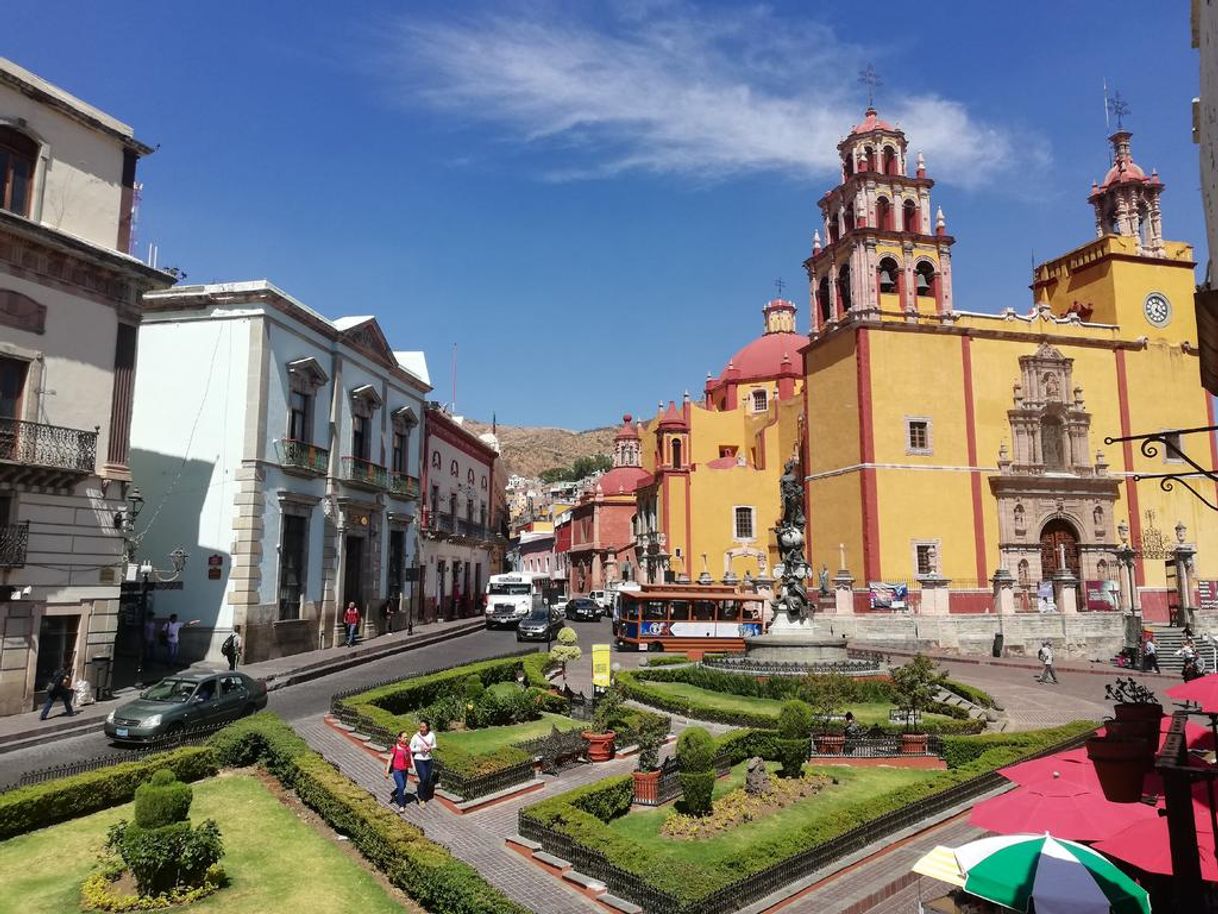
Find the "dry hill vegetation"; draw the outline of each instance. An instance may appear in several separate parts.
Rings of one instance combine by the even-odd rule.
[[[554,467],[569,466],[578,458],[612,453],[615,427],[602,427],[579,432],[550,427],[523,427],[498,424],[497,432],[508,473],[535,478],[544,470]],[[466,426],[478,434],[491,430],[489,424],[467,419]]]

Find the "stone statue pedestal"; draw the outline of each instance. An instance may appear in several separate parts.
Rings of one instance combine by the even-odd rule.
[[[854,604],[853,587],[855,580],[848,570],[842,569],[837,573],[833,579],[835,599],[835,614],[840,615],[854,615]]]
[[[1078,579],[1067,569],[1061,568],[1054,572],[1052,579],[1055,600],[1058,610],[1064,614],[1078,613]]]
[[[1015,579],[1007,569],[999,568],[991,578],[994,600],[994,609],[997,614],[1007,615],[1015,613],[1015,604],[1014,595]]]
[[[937,573],[922,576],[918,579],[921,585],[921,602],[918,614],[925,615],[945,616],[949,614],[949,589],[950,580],[943,577]]]

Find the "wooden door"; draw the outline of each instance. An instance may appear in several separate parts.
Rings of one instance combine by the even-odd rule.
[[[1047,523],[1042,530],[1040,538],[1041,546],[1042,580],[1049,580],[1059,566],[1059,545],[1064,545],[1066,567],[1076,579],[1080,577],[1079,550],[1079,539],[1074,527],[1067,521],[1060,519],[1053,519]]]

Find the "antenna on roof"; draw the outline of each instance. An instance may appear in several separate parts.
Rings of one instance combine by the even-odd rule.
[[[458,345],[454,341],[452,352],[451,377],[451,396],[452,412],[454,416],[457,413],[456,402],[457,376],[457,363]]]

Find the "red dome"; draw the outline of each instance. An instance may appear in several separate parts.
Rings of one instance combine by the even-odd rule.
[[[852,127],[851,134],[862,134],[877,130],[881,130],[896,131],[895,126],[888,122],[879,119],[875,107],[870,107],[866,109],[864,121]]]
[[[803,367],[798,352],[807,342],[807,338],[799,333],[778,332],[766,334],[754,340],[737,352],[719,377],[720,381],[728,380],[728,369],[734,369],[732,380],[739,381],[765,380],[796,373]]]
[[[609,496],[623,494],[633,494],[642,479],[649,475],[645,470],[639,467],[616,467],[608,472],[598,480],[596,485],[604,495]]]
[[[1130,159],[1113,165],[1106,174],[1100,187],[1105,188],[1117,183],[1133,181],[1146,181],[1146,175],[1142,168]]]

